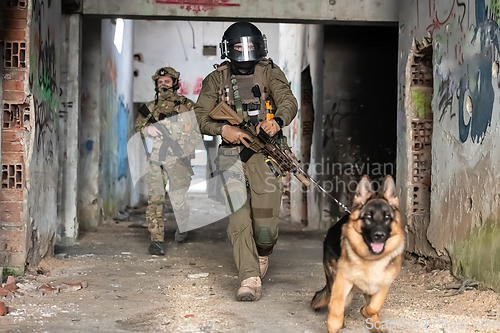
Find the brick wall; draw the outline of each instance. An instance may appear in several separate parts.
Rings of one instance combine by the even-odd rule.
[[[3,2],[4,9],[2,27],[0,34],[3,49],[2,90],[1,152],[1,170],[2,174],[0,196],[0,266],[9,267],[24,267],[26,256],[26,226],[23,216],[25,181],[24,172],[23,139],[31,118],[30,107],[25,102],[28,83],[27,34],[27,1],[15,0],[7,0]]]

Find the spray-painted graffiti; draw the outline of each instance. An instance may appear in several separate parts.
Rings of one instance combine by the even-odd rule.
[[[193,93],[195,95],[199,95],[202,87],[203,80],[204,79],[200,77],[198,78],[197,78],[194,86]]]
[[[56,115],[50,107],[48,103],[42,100],[35,100],[34,103],[35,125],[35,147],[36,151],[40,152],[44,159],[50,162],[53,161],[53,153],[54,149],[52,140],[46,138],[48,137],[46,136],[53,135],[55,131],[54,127],[56,123]]]
[[[214,9],[216,7],[238,7],[241,5],[238,3],[234,3],[229,0],[155,0],[156,3],[161,4],[171,4],[180,5],[180,8],[189,11],[193,11],[194,13],[198,13],[201,11],[206,11]]]
[[[432,32],[433,31],[440,28],[448,22],[452,16],[454,7],[456,2],[454,1],[453,0],[451,7],[452,8],[448,10],[448,16],[441,20],[440,20],[438,11],[436,11],[436,7],[435,3],[429,5],[430,13],[431,19],[432,17],[432,22],[427,28],[427,30]],[[435,0],[432,1],[435,2]]]
[[[450,78],[446,78],[441,84],[438,88],[438,96],[437,96],[439,112],[440,112],[439,116],[439,120],[441,123],[447,114],[450,119],[456,116],[452,109],[453,94],[450,85]]]
[[[335,133],[335,129],[340,128],[343,124],[344,119],[350,116],[351,112],[353,112],[352,107],[351,100],[342,99],[339,101],[333,103],[332,109],[332,113],[325,114],[323,122],[324,135],[323,138],[323,148],[330,144],[336,146]]]
[[[114,88],[114,90],[116,90],[117,84],[117,76],[118,78],[116,62],[112,58],[108,58],[106,59],[104,69],[101,73],[101,81],[105,84],[111,84]]]
[[[497,22],[499,9],[499,0],[490,0],[487,6],[487,0],[476,0],[473,6],[468,6],[468,2],[456,0],[448,6],[444,6],[433,0],[429,0],[429,17],[432,22],[426,29],[433,35],[435,97],[434,105],[437,109],[438,119],[444,129],[456,136],[460,142],[465,142],[470,139],[474,143],[482,143],[488,129],[491,125],[495,93],[494,86],[500,87],[500,81],[492,82],[499,79],[492,78],[491,72],[493,61],[500,53],[500,30]]]
[[[188,94],[188,91],[187,86],[183,81],[179,81],[179,88],[178,92],[179,94],[184,96]]]
[[[47,101],[52,104],[57,97],[58,91],[56,80],[56,76],[55,59],[56,57],[55,52],[55,48],[54,44],[50,41],[45,41],[41,46],[39,50],[38,61],[38,83],[43,100]]]
[[[117,150],[117,174],[118,180],[122,179],[127,177],[128,171],[127,143],[128,137],[128,130],[129,108],[124,104],[123,100],[123,96],[119,96],[118,109],[116,122]]]
[[[491,0],[490,7],[490,12],[489,19],[490,19],[496,22],[500,25],[500,0]]]
[[[33,0],[32,21],[30,39],[30,65],[29,82],[34,102],[35,132],[35,147],[38,152],[41,152],[46,159],[52,160],[52,140],[51,136],[55,137],[58,126],[59,98],[59,89],[57,81],[57,74],[59,65],[55,42],[57,39],[57,32],[60,28],[50,15],[53,11],[55,16],[57,11],[51,9],[51,1],[47,1]]]

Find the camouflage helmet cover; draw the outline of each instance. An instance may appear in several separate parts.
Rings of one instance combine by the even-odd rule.
[[[177,79],[178,80],[180,76],[180,73],[175,70],[174,68],[170,67],[163,67],[159,69],[158,69],[152,77],[152,80],[156,82],[160,77],[165,76],[169,76],[173,79]]]

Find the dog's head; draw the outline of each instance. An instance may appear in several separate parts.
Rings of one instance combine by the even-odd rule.
[[[356,191],[349,223],[347,229],[347,236],[354,251],[362,258],[375,260],[378,258],[399,248],[403,242],[403,235],[401,227],[400,215],[398,210],[399,202],[395,194],[395,184],[392,176],[386,176],[377,195],[373,190],[371,182],[369,177],[365,175],[359,183]]]

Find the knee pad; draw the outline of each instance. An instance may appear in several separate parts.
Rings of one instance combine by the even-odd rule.
[[[277,235],[272,232],[270,228],[266,227],[259,227],[255,230],[254,235],[254,237],[257,247],[263,249],[268,249],[273,247],[276,243],[277,239]]]

